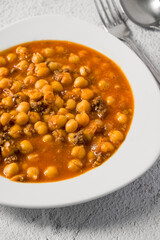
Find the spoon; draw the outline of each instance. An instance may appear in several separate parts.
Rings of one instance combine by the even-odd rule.
[[[160,0],[120,0],[122,6],[127,16],[134,22],[139,25],[144,27],[149,28],[160,30]]]

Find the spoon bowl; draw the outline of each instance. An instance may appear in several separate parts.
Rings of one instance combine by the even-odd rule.
[[[148,28],[152,28],[159,29],[160,31],[160,0],[120,0],[122,6],[124,10],[128,17],[129,18],[134,22],[139,25]]]

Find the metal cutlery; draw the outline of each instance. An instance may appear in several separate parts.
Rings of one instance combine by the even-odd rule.
[[[132,33],[126,23],[127,19],[128,19],[123,10],[118,0],[94,0],[99,15],[101,19],[106,30],[113,35],[119,39],[127,43],[133,51],[137,54],[150,70],[157,81],[160,85],[160,74],[155,67],[150,61],[147,57],[135,43],[132,37]]]
[[[160,30],[160,1],[158,0],[120,0],[122,6],[125,12],[129,18],[130,19],[137,24],[143,27],[149,28],[152,29]]]

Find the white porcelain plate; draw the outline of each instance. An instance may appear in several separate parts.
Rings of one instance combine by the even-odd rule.
[[[0,30],[0,50],[2,50],[21,43],[37,40],[67,40],[85,45],[97,50],[110,58],[120,66],[126,75],[131,85],[133,91],[135,102],[135,111],[133,121],[130,130],[126,139],[117,152],[106,162],[100,166],[80,176],[71,179],[58,182],[33,184],[12,182],[6,178],[0,177],[0,204],[10,205],[20,207],[32,208],[53,207],[65,206],[80,203],[94,199],[112,192],[126,185],[134,180],[144,173],[156,160],[160,152],[160,94],[159,89],[152,75],[140,59],[126,46],[123,43],[104,31],[88,23],[75,19],[62,16],[41,16],[22,21]]]

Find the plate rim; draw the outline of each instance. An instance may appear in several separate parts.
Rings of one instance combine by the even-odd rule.
[[[84,197],[81,199],[77,200],[73,200],[66,203],[62,203],[58,204],[59,203],[54,203],[46,204],[48,203],[40,204],[36,204],[38,203],[31,204],[12,202],[12,199],[8,200],[10,201],[1,200],[1,196],[0,199],[0,204],[2,204],[10,206],[28,208],[44,208],[57,207],[61,207],[78,204],[96,199],[102,197],[120,189],[134,181],[145,173],[154,163],[160,154],[160,144],[159,146],[159,150],[155,155],[152,161],[142,171],[133,178],[132,178],[124,184],[120,184],[120,186],[113,188],[109,191],[99,194],[92,196]],[[135,55],[137,59],[139,59],[144,68],[148,71],[149,79],[155,81],[153,76],[152,75],[142,61],[137,57],[135,53],[133,53],[131,49],[130,49],[119,40],[117,39],[109,33],[96,26],[95,25],[79,19],[62,15],[57,14],[55,15],[43,15],[31,17],[19,20],[4,27],[0,29],[0,33],[1,32],[22,23],[33,20],[37,19],[48,18],[57,18],[55,17],[67,19],[67,21],[73,21],[78,22],[82,24],[84,24],[96,29],[100,32],[107,36],[107,35],[119,42],[121,46],[125,46],[126,51],[130,52],[131,56]],[[33,185],[41,185],[45,184],[46,185],[51,185],[55,183],[36,183]],[[34,184],[32,183],[29,184],[25,183],[14,183],[14,185],[20,184],[27,185]],[[155,86],[157,86],[159,93],[159,100],[160,98],[160,93],[158,84],[155,82]],[[67,180],[64,180],[66,183],[71,181],[71,179]],[[77,177],[73,179],[79,179],[79,177]],[[114,58],[112,61],[116,62],[115,61]],[[117,152],[123,147],[121,146],[119,150]],[[130,126],[132,127],[133,122]],[[129,134],[131,129],[130,129],[128,134]],[[1,180],[3,178],[1,177],[0,177]],[[58,183],[62,183],[60,182],[55,182]],[[0,182],[0,186],[1,188],[1,184]],[[100,167],[96,168],[99,169]],[[112,156],[111,159],[112,161]],[[104,165],[103,163],[102,166]]]

